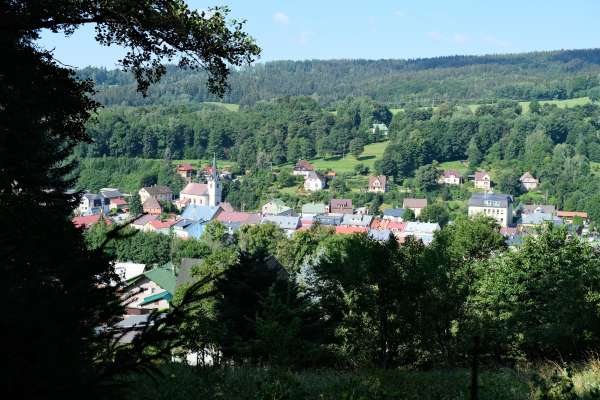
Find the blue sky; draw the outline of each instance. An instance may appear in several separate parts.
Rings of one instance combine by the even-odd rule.
[[[191,7],[202,9],[215,5],[228,5],[231,9],[231,18],[247,19],[246,29],[257,41],[263,50],[261,61],[281,60],[352,58],[378,59],[383,58],[416,58],[460,54],[514,53],[526,51],[600,47],[600,24],[596,21],[600,15],[600,0],[522,0],[518,1],[508,0],[417,0],[409,1],[375,0],[368,1],[340,0],[252,0],[208,1],[187,0]],[[101,47],[94,42],[92,27],[84,27],[68,38],[56,34],[44,33],[40,42],[43,47],[53,49],[57,58],[65,64],[80,67],[91,65],[113,68],[124,49]]]

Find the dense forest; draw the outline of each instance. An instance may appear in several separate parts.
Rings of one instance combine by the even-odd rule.
[[[444,101],[485,102],[498,98],[526,100],[561,99],[584,96],[600,90],[598,78],[600,71],[600,49],[590,49],[503,55],[471,56],[454,56],[409,60],[322,60],[269,62],[239,69],[233,72],[229,80],[230,86],[222,101],[247,105],[284,96],[310,96],[323,105],[330,105],[349,96],[366,96],[390,106],[402,107],[406,104],[433,105]],[[222,100],[209,93],[206,87],[206,77],[203,73],[178,70],[175,66],[169,68],[164,80],[150,88],[150,96],[145,98],[135,91],[135,80],[132,75],[123,72],[90,67],[77,71],[80,77],[95,80],[97,92],[96,99],[104,105],[137,105],[169,104],[192,101],[197,102]]]

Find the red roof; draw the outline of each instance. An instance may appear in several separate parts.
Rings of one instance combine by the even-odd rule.
[[[382,230],[388,229],[395,232],[399,232],[403,231],[406,224],[404,222],[400,222],[384,219],[377,218],[372,221],[371,225],[371,229]]]
[[[485,180],[483,179],[487,176],[488,181],[490,178],[488,173],[484,171],[478,171],[476,172],[475,173],[475,180],[478,181]]]
[[[260,221],[260,215],[255,213],[237,212],[229,212],[223,211],[218,215],[216,219],[221,222],[238,222],[248,224],[258,224]]]
[[[232,205],[228,202],[223,202],[219,204],[219,206],[222,210],[224,212],[233,212],[235,211]]]
[[[123,198],[119,197],[118,197],[110,200],[110,203],[118,206],[121,205],[127,205],[127,203]]]
[[[191,164],[187,163],[183,163],[183,164],[178,165],[177,170],[180,171],[194,171],[195,169]]]
[[[98,215],[82,216],[76,217],[72,219],[73,224],[78,228],[82,227],[85,229],[87,229],[99,221],[102,216],[101,214],[96,214]],[[105,218],[103,218],[106,224],[110,225],[111,221]]]
[[[449,169],[451,170],[444,170],[443,172],[443,176],[447,178],[451,178],[453,177],[460,178],[461,175],[460,174],[458,171]]]
[[[588,216],[587,212],[571,211],[557,211],[557,216],[561,218],[567,218],[580,217],[584,219],[588,219]]]
[[[294,170],[299,171],[314,171],[314,166],[307,161],[305,160],[299,160],[296,164],[294,168]]]
[[[337,234],[347,234],[362,233],[366,233],[368,232],[368,228],[364,227],[344,226],[336,226],[336,230],[335,230]]]
[[[163,221],[157,220],[153,220],[148,222],[153,228],[157,230],[162,229],[167,229],[169,228],[177,222],[174,220]]]

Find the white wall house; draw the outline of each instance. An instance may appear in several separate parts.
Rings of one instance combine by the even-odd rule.
[[[474,193],[469,201],[468,212],[469,217],[483,214],[496,220],[501,227],[507,227],[512,224],[513,213],[512,208],[513,201],[512,196],[504,194],[484,193]]]

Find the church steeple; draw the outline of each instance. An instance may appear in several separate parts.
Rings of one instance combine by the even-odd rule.
[[[221,203],[221,196],[222,192],[221,183],[217,171],[216,160],[216,156],[214,153],[211,169],[211,173],[208,182],[209,206],[215,206]]]

